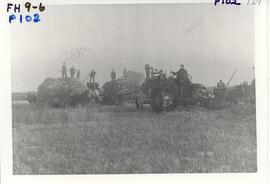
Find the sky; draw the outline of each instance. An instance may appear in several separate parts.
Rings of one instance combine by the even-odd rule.
[[[204,2],[203,4],[149,4],[79,5],[54,5],[46,6],[46,10],[40,14],[41,23],[17,23],[11,24],[11,53],[12,75],[12,92],[19,92],[36,91],[39,85],[48,77],[61,77],[61,65],[65,61],[69,69],[73,65],[81,70],[81,80],[85,78],[92,68],[97,72],[96,81],[102,84],[110,79],[110,73],[113,68],[119,77],[125,69],[144,73],[144,65],[149,64],[155,68],[171,71],[177,71],[182,63],[192,77],[192,82],[201,83],[207,86],[214,86],[221,78],[226,83],[235,69],[238,70],[230,85],[234,85],[244,81],[250,82],[254,77],[254,32],[254,10],[252,6],[216,6]]]

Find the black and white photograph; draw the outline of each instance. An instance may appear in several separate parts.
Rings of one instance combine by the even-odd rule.
[[[45,5],[33,2],[29,4],[22,4],[22,8],[30,11],[26,17],[23,11],[13,16],[14,4],[7,5],[11,35],[10,40],[12,119],[12,175],[66,175],[127,174],[173,174],[196,173],[258,173],[257,154],[256,92],[255,65],[255,8],[246,4],[235,6],[207,3],[92,4],[71,4]]]

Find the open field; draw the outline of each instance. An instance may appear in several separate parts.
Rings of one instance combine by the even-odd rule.
[[[236,106],[225,110],[209,111],[200,108],[182,109],[158,114],[151,112],[150,108],[146,108],[143,112],[137,112],[134,107],[129,106],[122,109],[117,109],[112,106],[103,106],[93,109],[86,108],[68,109],[42,109],[26,104],[13,104],[13,174],[114,174],[137,173],[161,173],[228,172],[257,172],[256,153],[256,122],[254,106]]]

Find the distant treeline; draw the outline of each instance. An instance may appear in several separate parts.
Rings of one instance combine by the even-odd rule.
[[[18,101],[27,100],[27,96],[30,94],[34,95],[38,94],[35,92],[12,92],[12,101]]]

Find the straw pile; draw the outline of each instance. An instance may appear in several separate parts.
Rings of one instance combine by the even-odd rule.
[[[79,94],[88,89],[86,87],[79,79],[75,78],[47,78],[38,88],[38,95],[37,93],[39,103],[51,106],[60,106],[60,107],[68,105],[68,104],[70,100],[70,96],[75,94]]]
[[[112,100],[119,91],[124,89],[132,92],[133,91],[138,91],[143,82],[145,78],[143,74],[141,73],[132,71],[128,71],[124,76],[115,80],[109,81],[105,83],[104,84],[102,88],[103,88],[103,99],[106,101],[103,103],[112,103]]]

